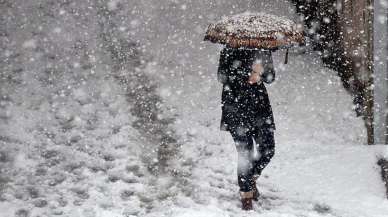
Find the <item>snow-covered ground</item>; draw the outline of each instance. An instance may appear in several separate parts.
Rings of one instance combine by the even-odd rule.
[[[377,146],[365,146],[365,134],[362,120],[356,117],[352,109],[351,97],[343,90],[339,79],[333,71],[323,68],[317,55],[309,52],[302,54],[292,54],[290,64],[282,65],[283,54],[274,54],[277,65],[277,81],[268,87],[277,126],[276,137],[276,152],[275,157],[259,180],[259,187],[263,195],[256,207],[257,216],[360,216],[371,217],[386,216],[388,202],[385,198],[379,168],[376,164],[378,154],[384,148]],[[219,132],[220,110],[219,103],[221,89],[215,78],[203,77],[196,75],[188,75],[180,82],[174,82],[176,86],[169,83],[175,76],[166,78],[160,93],[166,93],[165,100],[174,105],[182,118],[176,124],[177,130],[184,141],[184,154],[194,161],[193,178],[197,194],[192,199],[199,204],[176,210],[176,216],[181,216],[183,212],[188,216],[245,216],[239,210],[238,192],[236,174],[236,153],[231,136],[227,132]],[[200,212],[194,210],[206,210]]]
[[[384,196],[384,189],[376,162],[384,147],[365,145],[365,131],[362,120],[354,115],[351,96],[345,92],[336,73],[323,67],[317,54],[307,48],[305,52],[291,52],[288,65],[282,64],[284,52],[273,53],[277,75],[276,82],[268,87],[277,127],[275,157],[259,180],[259,188],[262,195],[253,212],[244,212],[240,210],[236,173],[236,153],[232,139],[228,133],[219,131],[221,86],[216,80],[219,46],[202,42],[203,33],[208,23],[224,14],[253,10],[265,11],[296,19],[291,5],[284,1],[194,1],[187,0],[101,1],[86,2],[41,0],[27,3],[21,0],[1,2],[3,26],[1,37],[0,128],[0,217],[18,216],[101,216],[105,217],[132,216],[214,217],[229,216],[383,217],[388,215],[388,203]],[[154,176],[151,169],[157,162],[157,144],[161,141],[160,137],[181,145],[179,158],[171,160],[169,166],[177,170],[175,177],[169,173]],[[158,124],[156,132],[139,126],[152,103],[156,104],[157,117],[149,121]],[[141,48],[136,48],[129,39],[137,41]]]

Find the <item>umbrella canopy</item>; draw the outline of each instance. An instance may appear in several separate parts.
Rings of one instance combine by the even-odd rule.
[[[303,32],[298,29],[296,23],[286,18],[264,13],[244,13],[227,17],[223,17],[223,19],[213,24],[210,24],[208,28],[204,39],[216,43],[226,44],[231,47],[237,48],[241,47],[248,48],[252,48],[273,49],[290,47],[304,42]]]

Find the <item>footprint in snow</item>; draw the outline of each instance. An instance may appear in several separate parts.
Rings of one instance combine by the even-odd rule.
[[[67,177],[66,176],[65,174],[58,172],[54,172],[48,180],[47,179],[48,183],[46,183],[50,186],[55,186],[59,184],[60,184],[65,181]]]
[[[109,175],[108,177],[108,181],[114,183],[118,181],[119,179],[120,181],[120,177],[116,175]]]
[[[121,199],[125,201],[129,200],[130,197],[134,195],[135,192],[131,190],[123,190],[122,192],[121,190],[120,197]]]
[[[313,208],[313,210],[317,212],[317,213],[324,214],[332,213],[332,211],[331,207],[325,204],[315,204]]]
[[[28,217],[30,216],[30,212],[26,209],[20,209],[15,212],[15,217]]]
[[[107,161],[111,162],[115,160],[115,157],[111,154],[105,154],[101,157],[106,161]]]
[[[89,198],[89,194],[87,190],[85,189],[77,188],[73,188],[72,191],[78,198],[83,199],[84,199],[84,200]]]
[[[36,207],[41,208],[46,207],[48,204],[47,200],[43,199],[37,199],[33,201],[33,205]]]

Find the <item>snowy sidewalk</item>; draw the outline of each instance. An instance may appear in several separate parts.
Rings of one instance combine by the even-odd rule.
[[[376,154],[380,147],[365,146],[365,134],[362,119],[356,117],[352,109],[351,96],[343,89],[339,78],[334,71],[324,68],[316,54],[307,52],[306,54],[291,54],[289,65],[282,65],[283,52],[274,54],[277,75],[276,82],[268,88],[277,126],[276,137],[276,152],[275,157],[259,180],[259,187],[263,195],[255,209],[258,216],[320,216],[381,217],[388,213],[388,203],[384,198],[384,188],[380,177]],[[236,152],[232,139],[228,133],[219,131],[221,85],[215,80],[215,73],[209,72],[179,76],[171,76],[171,71],[161,77],[162,84],[160,92],[166,101],[173,106],[180,115],[177,119],[176,128],[182,139],[185,156],[194,166],[192,181],[195,187],[192,197],[183,199],[179,205],[186,208],[172,208],[171,212],[179,216],[244,216],[239,207],[236,173]],[[218,60],[212,59],[211,63],[217,65]]]

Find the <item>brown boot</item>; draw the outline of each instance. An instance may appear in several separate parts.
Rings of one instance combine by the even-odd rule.
[[[260,194],[257,188],[256,183],[256,182],[258,178],[258,176],[254,176],[253,178],[252,187],[253,195],[253,199],[254,201],[258,201],[259,195],[260,197]]]
[[[242,209],[245,210],[252,210],[253,208],[252,203],[253,195],[253,191],[248,191],[250,192],[240,192],[240,194],[242,205]]]

